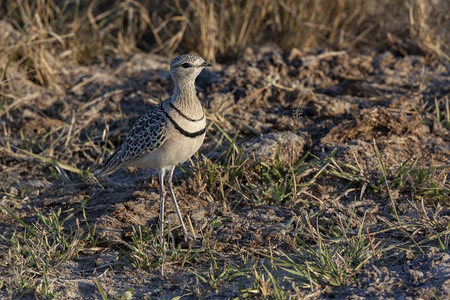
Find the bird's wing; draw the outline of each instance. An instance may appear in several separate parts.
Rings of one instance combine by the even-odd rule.
[[[159,148],[166,140],[166,119],[161,107],[161,103],[149,110],[149,111],[136,122],[128,134],[124,143],[105,161],[97,168],[96,174],[100,176],[109,174],[120,168],[125,163],[136,159]]]

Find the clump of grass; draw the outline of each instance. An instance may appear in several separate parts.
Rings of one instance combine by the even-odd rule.
[[[450,184],[442,174],[450,169],[450,166],[444,166],[440,167],[419,168],[411,172],[411,177],[412,181],[409,189],[411,189],[414,194],[416,199],[425,199],[426,201],[430,201],[434,203],[440,203],[444,204],[448,203],[448,199],[450,198]],[[440,176],[441,180],[438,181]]]
[[[301,182],[301,178],[309,174],[312,168],[312,163],[307,161],[309,154],[306,154],[297,161],[290,164],[286,164],[280,160],[280,147],[277,147],[277,151],[273,161],[269,162],[260,161],[256,162],[252,162],[245,155],[241,147],[236,144],[238,133],[231,137],[219,127],[218,127],[229,144],[222,157],[214,161],[204,156],[203,155],[202,160],[197,159],[194,169],[194,182],[201,194],[209,199],[221,199],[225,206],[231,203],[237,204],[243,200],[253,204],[279,204],[297,200],[298,190],[312,183],[310,182]]]
[[[243,298],[254,297],[268,299],[291,299],[290,294],[286,292],[282,286],[280,285],[278,276],[269,270],[263,263],[260,267],[256,266],[252,266],[251,273],[254,279],[251,287],[241,289],[241,297]]]
[[[280,161],[280,149],[278,146],[274,162],[269,164],[264,162],[260,162],[253,167],[248,178],[251,180],[249,184],[254,192],[255,198],[257,203],[268,203],[277,204],[289,202],[295,202],[299,189],[309,185],[309,182],[300,183],[300,178],[304,176],[311,167],[311,163],[306,161],[310,153],[306,154],[291,166]],[[256,191],[263,189],[260,194]]]
[[[166,265],[170,265],[179,264],[182,270],[186,264],[190,265],[194,265],[196,260],[205,257],[209,259],[215,272],[205,277],[197,272],[198,278],[210,282],[204,278],[209,278],[212,286],[214,282],[217,285],[224,280],[225,273],[228,281],[240,274],[230,265],[224,265],[226,272],[215,279],[218,264],[213,254],[212,243],[210,240],[211,232],[222,226],[223,222],[230,221],[225,218],[219,218],[209,223],[205,230],[201,235],[202,245],[198,248],[193,248],[193,243],[189,243],[187,249],[181,244],[177,244],[171,230],[168,230],[164,233],[162,241],[158,234],[154,234],[151,230],[144,226],[132,227],[131,241],[126,243],[127,248],[125,253],[129,258],[132,265],[140,269],[155,269],[160,267],[163,274]]]
[[[139,268],[139,269],[154,268],[161,265],[163,258],[165,254],[161,243],[158,239],[157,235],[154,235],[149,229],[144,226],[138,226],[137,228],[133,226],[132,239],[132,243],[128,244],[130,249],[129,256],[134,267]]]
[[[73,212],[64,218],[62,217],[63,211],[60,209],[56,211],[52,211],[48,215],[38,214],[38,220],[30,225],[27,224],[7,208],[2,206],[9,216],[23,226],[23,230],[17,230],[10,235],[2,234],[0,238],[8,246],[7,251],[3,253],[0,267],[2,275],[0,281],[0,287],[7,289],[10,295],[24,295],[30,293],[48,298],[54,298],[60,296],[54,289],[54,283],[58,276],[58,267],[63,263],[77,256],[78,252],[89,244],[88,237],[78,223],[76,228],[65,228],[67,221],[73,217]]]
[[[206,187],[202,193],[207,199],[213,199],[218,196],[226,206],[234,200],[239,202],[243,199],[252,203],[259,204],[274,202],[278,203],[283,201],[293,193],[289,188],[292,181],[284,181],[285,176],[291,176],[286,174],[287,170],[272,169],[270,165],[264,163],[256,164],[251,164],[244,158],[241,148],[237,150],[231,150],[234,152],[227,152],[222,161],[213,161],[203,156],[203,161],[197,161],[194,171],[197,185]],[[266,180],[267,185],[259,185]],[[204,168],[208,172],[201,172]],[[230,146],[229,150],[234,149]]]
[[[212,254],[210,251],[211,262],[211,266],[207,274],[203,274],[195,273],[196,277],[200,279],[204,283],[208,285],[212,290],[216,292],[227,282],[244,275],[248,273],[246,266],[236,266],[230,263],[225,262],[220,268],[218,264],[214,259]]]
[[[436,203],[439,202],[444,203],[450,194],[450,186],[443,175],[450,166],[426,167],[419,165],[422,159],[410,157],[404,161],[396,168],[391,168],[385,165],[378,152],[379,164],[382,172],[368,174],[362,169],[360,165],[347,162],[343,162],[336,159],[332,159],[326,170],[327,174],[344,180],[348,182],[348,186],[364,189],[369,188],[372,192],[379,193],[387,192],[387,188],[394,189],[402,193],[408,193],[412,195],[418,200],[423,199],[427,201]]]
[[[296,236],[298,254],[294,255],[289,255],[280,251],[283,256],[277,257],[264,255],[274,261],[276,266],[288,272],[290,277],[294,279],[299,287],[313,290],[322,285],[341,286],[347,283],[359,273],[361,269],[375,253],[376,248],[379,244],[374,246],[369,235],[366,235],[361,225],[355,236],[350,234],[348,228],[341,228],[342,235],[329,239],[316,230],[310,231],[314,233],[315,245],[307,245],[300,236]]]

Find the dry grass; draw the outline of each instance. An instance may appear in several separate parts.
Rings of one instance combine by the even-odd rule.
[[[0,38],[0,78],[3,96],[17,100],[18,92],[24,87],[17,78],[28,80],[38,85],[58,90],[66,87],[59,74],[67,72],[66,68],[75,63],[89,63],[109,55],[126,55],[140,49],[171,56],[176,52],[196,52],[211,61],[233,59],[247,47],[271,42],[285,49],[315,47],[329,47],[347,49],[362,47],[389,47],[402,54],[420,51],[449,60],[449,31],[448,2],[439,0],[429,1],[418,0],[408,1],[382,1],[343,0],[331,1],[294,1],[286,0],[274,2],[266,0],[240,1],[236,0],[218,1],[205,0],[183,1],[70,1],[19,0],[2,2],[0,12],[4,17],[0,23],[2,34]],[[32,99],[37,95],[26,95]]]
[[[195,51],[208,60],[234,58],[247,47],[268,42],[276,44],[285,49],[324,46],[349,49],[362,46],[383,47],[389,45],[398,51],[406,53],[415,47],[420,51],[448,58],[449,23],[447,2],[438,0],[430,1],[417,0],[411,1],[367,1],[357,0],[321,1],[277,1],[259,0],[245,1],[231,0],[223,1],[197,0],[188,2],[176,0],[172,1],[76,1],[5,1],[0,9],[6,23],[0,40],[2,81],[7,78],[4,67],[9,60],[19,64],[21,71],[29,72],[27,77],[40,85],[53,87],[62,86],[56,72],[61,69],[59,58],[80,62],[89,62],[107,54],[126,54],[140,49],[172,56],[174,52],[186,52]]]

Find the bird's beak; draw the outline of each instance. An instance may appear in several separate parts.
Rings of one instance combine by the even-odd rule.
[[[201,66],[204,67],[212,67],[212,64],[208,62],[203,62]]]

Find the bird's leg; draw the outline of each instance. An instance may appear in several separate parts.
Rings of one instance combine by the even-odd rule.
[[[172,177],[175,167],[174,165],[169,171],[168,182],[169,189],[171,194],[174,205],[180,222],[183,230],[185,242],[189,237],[190,239],[190,235],[187,232],[181,213],[178,205],[176,199],[173,189]]]
[[[164,179],[166,170],[165,169],[161,169],[158,174],[160,186],[160,191],[159,189],[160,197],[160,230],[161,240],[163,240],[164,228],[164,204],[165,200],[166,190],[164,186]]]

